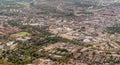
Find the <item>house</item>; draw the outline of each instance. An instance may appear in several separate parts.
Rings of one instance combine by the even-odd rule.
[[[49,59],[43,58],[39,58],[35,60],[31,63],[33,64],[26,64],[29,65],[55,65],[57,64],[53,61]]]
[[[21,38],[16,38],[16,41],[22,41],[23,42],[28,40],[32,38],[28,37],[23,37],[25,38],[19,37]]]
[[[5,44],[8,46],[12,46],[14,43],[15,45],[15,41],[11,41]]]
[[[50,57],[59,59],[63,57],[60,55],[53,54],[49,54]]]
[[[3,49],[4,47],[4,45],[0,45],[0,49]]]

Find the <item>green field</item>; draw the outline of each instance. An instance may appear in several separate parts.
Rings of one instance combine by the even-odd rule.
[[[31,34],[27,32],[20,32],[18,33],[13,34],[9,37],[24,37],[32,35]]]

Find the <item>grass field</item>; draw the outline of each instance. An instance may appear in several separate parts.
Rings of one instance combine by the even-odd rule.
[[[27,32],[20,32],[18,33],[13,34],[9,37],[21,37],[30,36],[31,34]]]

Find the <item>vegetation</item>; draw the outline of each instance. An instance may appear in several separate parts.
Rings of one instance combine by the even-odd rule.
[[[21,29],[27,32],[21,32],[16,34],[23,35],[31,34],[31,39],[27,41],[24,42],[20,41],[15,42],[18,43],[17,48],[14,50],[7,50],[2,52],[3,55],[2,56],[3,59],[8,58],[8,60],[6,61],[11,62],[17,65],[18,65],[22,64],[21,65],[25,64],[30,63],[34,60],[38,58],[47,56],[48,54],[48,52],[42,52],[42,54],[40,55],[36,54],[37,51],[43,47],[41,46],[46,46],[50,44],[53,44],[57,42],[65,42],[74,43],[72,42],[77,43],[75,42],[74,41],[65,39],[56,35],[51,34],[51,33],[46,30],[44,30],[44,31],[40,29],[37,27],[29,27],[28,25],[28,27]],[[62,59],[58,59],[50,58],[56,61],[60,61],[61,62],[67,59],[68,57],[69,59],[69,55],[72,56],[69,54],[65,54],[67,55],[63,55]],[[59,51],[68,52],[66,49],[58,49]],[[27,33],[28,32],[30,33]]]
[[[14,27],[15,26],[20,26],[21,25],[20,22],[14,21],[15,20],[11,20],[7,23],[10,25]]]
[[[120,33],[120,24],[115,23],[117,24],[113,25],[113,27],[106,27],[105,31],[111,34]]]

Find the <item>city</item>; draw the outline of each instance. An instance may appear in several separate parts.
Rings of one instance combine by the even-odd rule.
[[[120,26],[120,1],[118,0],[0,0],[0,65],[120,65]]]

